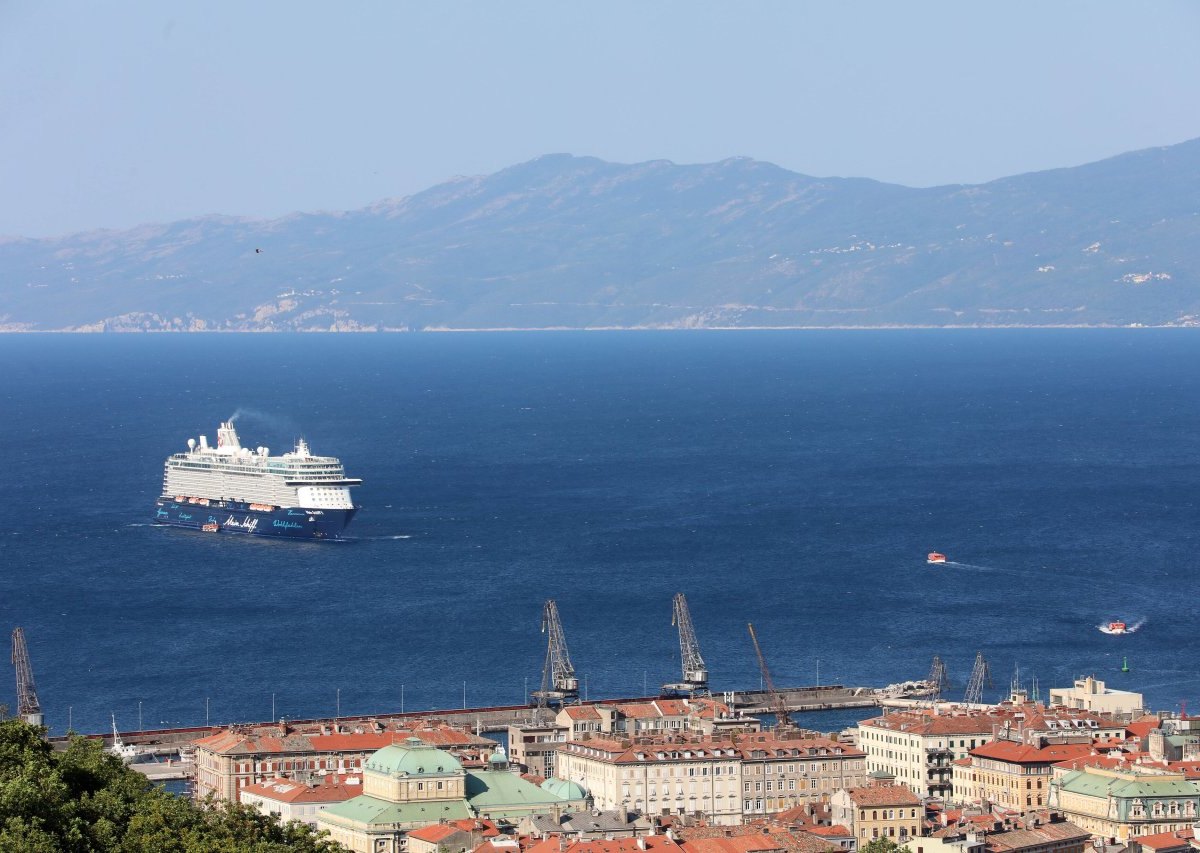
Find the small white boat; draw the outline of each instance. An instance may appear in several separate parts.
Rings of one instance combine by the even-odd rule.
[[[113,742],[108,751],[113,755],[121,759],[124,763],[129,764],[137,757],[137,748],[131,744],[124,744],[119,735],[115,721],[115,712],[112,716]]]

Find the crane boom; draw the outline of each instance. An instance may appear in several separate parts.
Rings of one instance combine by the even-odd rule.
[[[18,705],[18,714],[28,723],[39,726],[43,724],[43,715],[37,695],[23,629],[17,626],[12,633],[12,662],[15,668]]]
[[[674,595],[672,623],[678,628],[681,655],[682,681],[677,684],[663,684],[663,692],[684,692],[696,695],[709,695],[707,667],[702,657],[690,615],[685,595],[681,592]]]
[[[790,727],[791,723],[785,697],[776,690],[770,675],[768,667],[752,623],[748,623],[748,628],[756,653],[759,666],[767,692],[775,712],[777,723],[777,729],[782,730]]]

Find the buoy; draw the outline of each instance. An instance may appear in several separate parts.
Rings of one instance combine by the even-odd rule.
[[[1127,655],[1123,659],[1123,665],[1120,672],[1126,673],[1130,672],[1130,668],[1128,664]]]

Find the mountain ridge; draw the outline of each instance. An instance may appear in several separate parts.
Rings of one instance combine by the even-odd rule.
[[[63,237],[0,239],[0,331],[359,331],[521,328],[701,328],[849,326],[1194,325],[1200,315],[1200,149],[1199,139],[1084,164],[968,184],[913,188],[861,178],[812,177],[747,157],[681,166],[662,159],[622,165],[595,158],[553,153],[482,176],[460,176],[405,197],[387,198],[351,211],[299,212],[270,220],[217,214],[125,229],[99,229]]]

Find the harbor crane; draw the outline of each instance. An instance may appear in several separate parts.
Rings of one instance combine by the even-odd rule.
[[[37,726],[43,725],[44,718],[37,695],[23,629],[17,626],[12,633],[12,662],[15,668],[18,706],[18,714],[27,723]]]
[[[672,624],[678,628],[681,655],[682,679],[680,683],[665,684],[661,687],[665,693],[685,693],[695,696],[710,696],[708,681],[708,670],[702,657],[691,619],[685,595],[680,591],[674,596]]]
[[[981,704],[983,700],[983,691],[985,686],[993,687],[989,666],[980,650],[977,654],[965,692],[964,701],[967,705]]]
[[[929,699],[930,704],[935,707],[942,699],[945,692],[949,686],[949,681],[946,667],[940,656],[934,655],[930,671],[926,681],[930,688]]]
[[[755,650],[764,685],[776,717],[778,732],[791,727],[791,722],[785,696],[777,691],[771,678],[767,664],[758,640],[752,623],[748,623],[748,628]]]
[[[536,718],[540,719],[542,710],[551,704],[565,704],[579,701],[579,682],[569,656],[564,632],[555,600],[546,600],[543,610],[542,630],[547,636],[547,650],[542,675],[541,689],[533,694],[537,700],[537,711]]]

